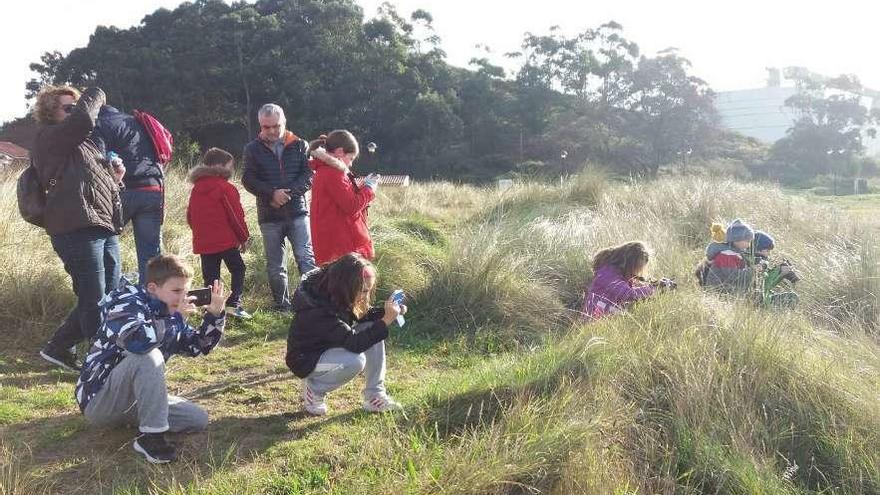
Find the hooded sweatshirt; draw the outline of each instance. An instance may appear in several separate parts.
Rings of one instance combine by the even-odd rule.
[[[626,304],[649,297],[654,294],[655,288],[650,285],[634,285],[631,280],[626,280],[620,273],[618,269],[611,265],[602,265],[597,272],[586,295],[582,311],[589,317],[596,319],[606,315],[620,312]]]

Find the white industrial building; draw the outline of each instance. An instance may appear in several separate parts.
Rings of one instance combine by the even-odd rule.
[[[788,98],[797,94],[798,90],[795,86],[783,86],[778,69],[768,69],[770,76],[766,87],[753,89],[717,92],[716,97],[716,105],[724,127],[767,143],[772,143],[784,136],[797,118],[797,112],[785,106],[785,102]],[[880,108],[880,92],[866,89],[862,95],[862,104],[869,108]],[[864,136],[862,140],[868,154],[880,155],[880,139],[874,139]],[[786,75],[791,74],[790,69],[805,70],[801,68],[786,68]],[[823,77],[811,74],[815,77]]]

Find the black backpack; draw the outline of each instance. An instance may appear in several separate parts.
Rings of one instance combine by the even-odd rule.
[[[41,184],[36,169],[33,164],[33,159],[30,164],[20,175],[17,182],[17,197],[19,210],[22,217],[27,222],[40,227],[44,227],[44,215],[46,207],[47,195],[47,189]],[[50,182],[50,187],[54,185],[54,178]]]

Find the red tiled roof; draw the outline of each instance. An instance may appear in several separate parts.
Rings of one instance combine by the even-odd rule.
[[[29,153],[27,149],[10,142],[0,141],[0,153],[6,154],[13,158],[18,159],[26,159],[29,157]]]

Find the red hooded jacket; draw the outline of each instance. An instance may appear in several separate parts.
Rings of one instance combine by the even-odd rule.
[[[241,245],[249,239],[249,233],[237,188],[228,181],[232,171],[223,167],[199,166],[191,171],[189,178],[194,185],[191,192],[187,212],[187,220],[193,232],[193,252],[197,254],[213,254],[222,252]]]
[[[316,264],[321,265],[332,261],[350,252],[356,252],[371,260],[374,256],[373,247],[367,224],[367,207],[375,196],[372,188],[355,186],[353,177],[343,162],[329,154],[322,147],[313,151],[309,165],[315,172],[312,188],[310,224],[313,248]]]

